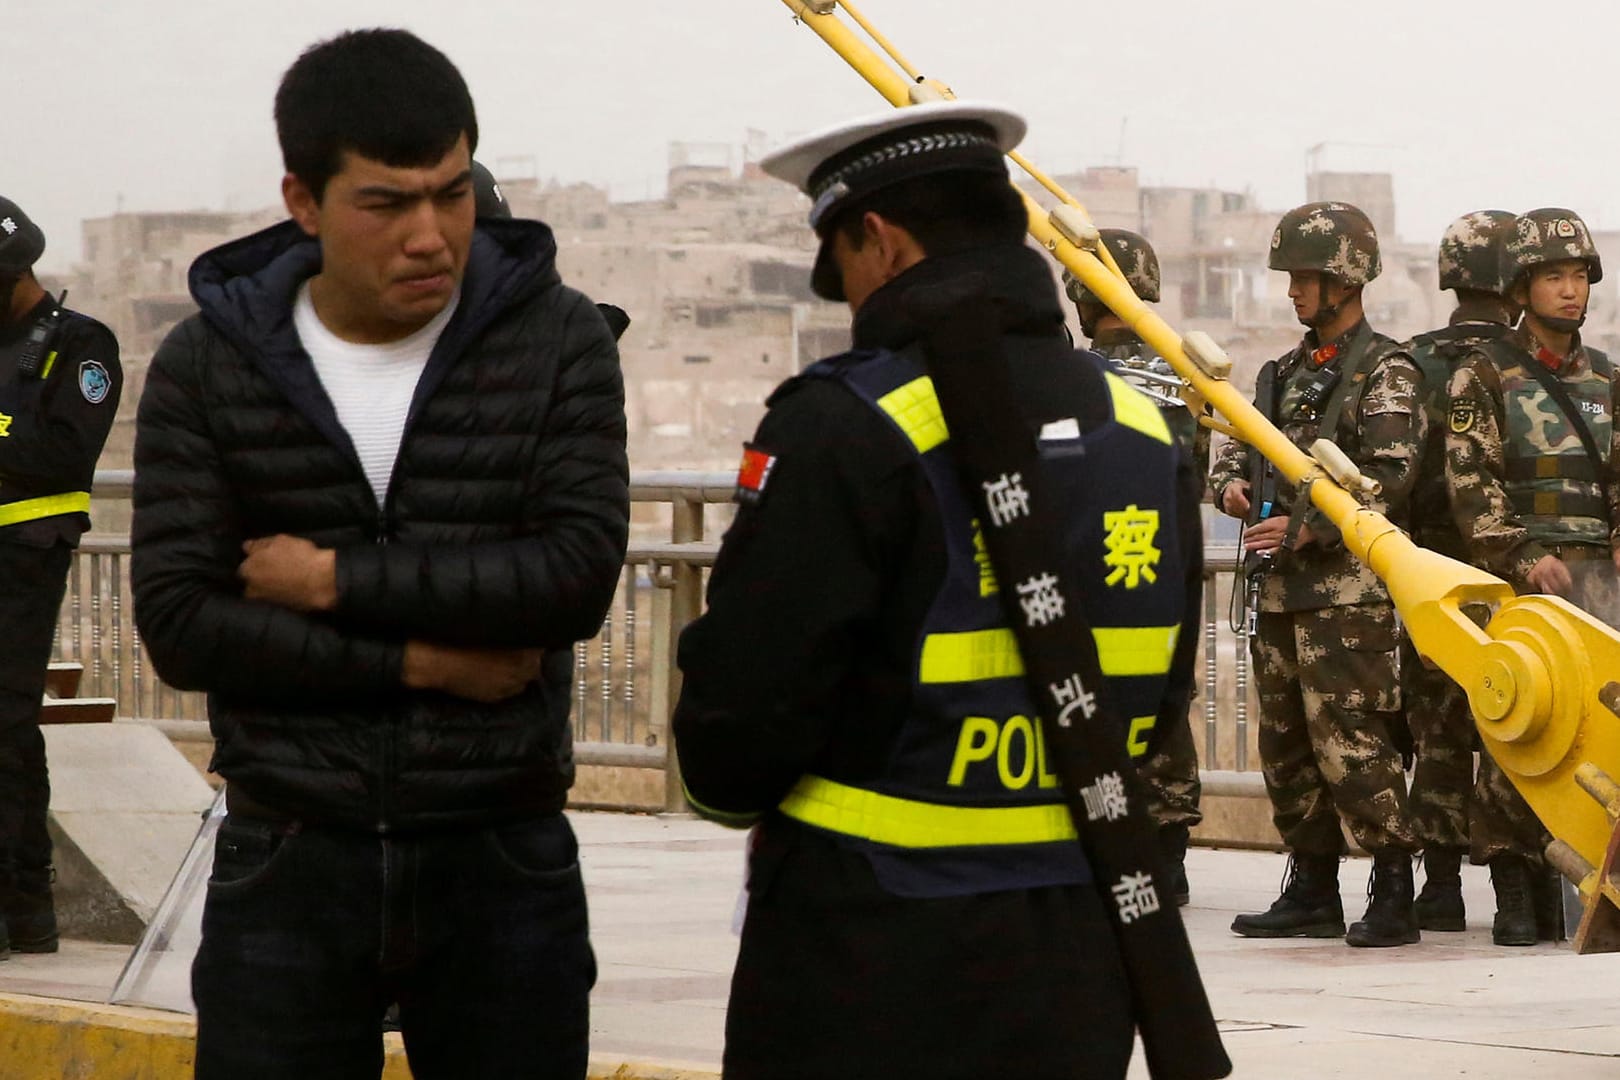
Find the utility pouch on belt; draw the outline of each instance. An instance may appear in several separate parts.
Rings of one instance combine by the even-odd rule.
[[[1050,575],[1063,601],[1060,617],[1038,622],[1025,618],[1014,588],[1000,591],[1068,810],[1089,860],[1127,971],[1133,1014],[1154,1080],[1201,1080],[1227,1076],[1231,1071],[1178,910],[1171,899],[1144,797],[1145,789],[1127,752],[1124,721],[1111,704],[1094,637],[1082,611],[1082,596],[1063,555],[1060,510],[1048,495],[1038,443],[1020,416],[1002,343],[999,312],[981,275],[971,274],[939,286],[914,287],[904,300],[910,313],[926,330],[925,356],[965,490],[982,523],[990,561],[999,581],[1020,582]],[[1027,514],[992,515],[987,492],[999,478],[1020,473],[1028,493]],[[1123,783],[1128,798],[1124,815],[1088,815],[1083,792],[1106,780]]]

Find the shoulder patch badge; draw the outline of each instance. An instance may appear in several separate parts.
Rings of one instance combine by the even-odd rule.
[[[107,397],[111,388],[111,380],[107,370],[99,361],[87,360],[80,363],[78,382],[81,394],[87,402],[93,405],[101,404]]]
[[[1459,398],[1451,400],[1448,416],[1450,432],[1457,434],[1464,434],[1472,429],[1477,419],[1477,405],[1472,399],[1464,398]]]
[[[776,456],[746,443],[739,469],[733,501],[743,506],[756,506],[763,497],[771,474],[778,460]]]

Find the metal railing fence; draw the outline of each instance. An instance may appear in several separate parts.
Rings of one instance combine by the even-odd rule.
[[[612,606],[598,634],[574,649],[572,712],[576,759],[582,764],[665,770],[662,809],[684,808],[678,769],[669,743],[668,718],[680,687],[674,652],[681,630],[701,612],[704,579],[718,548],[718,532],[728,518],[734,478],[730,473],[672,471],[632,473],[632,539]],[[129,572],[129,536],[94,532],[85,537],[73,564],[59,620],[55,657],[84,664],[83,694],[117,699],[121,717],[158,723],[171,731],[191,729],[201,739],[206,713],[204,695],[171,688],[155,673],[135,626]],[[1251,684],[1246,640],[1227,626],[1234,562],[1231,551],[1213,547],[1206,554],[1204,607],[1200,638],[1200,684],[1193,717],[1202,719],[1201,760],[1202,769],[1247,772],[1257,755],[1252,717],[1259,715]],[[134,476],[125,470],[97,473],[94,511],[128,498]]]

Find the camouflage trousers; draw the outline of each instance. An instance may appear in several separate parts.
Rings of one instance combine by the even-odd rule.
[[[1391,604],[1366,604],[1297,612],[1260,612],[1251,644],[1262,713],[1258,740],[1263,773],[1277,830],[1290,851],[1310,855],[1342,854],[1341,816],[1359,845],[1374,855],[1414,853],[1420,846],[1409,817],[1404,771],[1389,729],[1399,719],[1398,632]]]
[[[1143,762],[1138,770],[1148,789],[1148,810],[1156,825],[1181,825],[1191,828],[1203,821],[1199,806],[1201,791],[1196,747],[1190,717],[1183,722],[1174,725],[1162,735],[1157,752]]]
[[[1479,767],[1470,814],[1471,839],[1469,860],[1476,865],[1484,865],[1497,856],[1505,854],[1526,856],[1539,865],[1544,859],[1544,850],[1551,837],[1527,802],[1487,752],[1481,752],[1479,759]]]
[[[1474,787],[1474,726],[1464,690],[1441,670],[1424,666],[1411,642],[1403,636],[1401,646],[1401,670],[1404,713],[1414,741],[1414,765],[1408,802],[1414,830],[1424,848],[1466,849],[1469,845],[1470,797]]]

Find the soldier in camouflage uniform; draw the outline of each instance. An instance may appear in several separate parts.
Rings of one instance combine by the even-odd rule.
[[[1448,384],[1452,371],[1476,351],[1506,347],[1519,307],[1505,296],[1508,286],[1508,243],[1516,234],[1516,215],[1506,211],[1484,210],[1462,215],[1448,226],[1439,244],[1439,286],[1456,292],[1457,304],[1446,327],[1415,337],[1408,350],[1423,374],[1428,433],[1411,502],[1411,534],[1421,546],[1464,561],[1468,556],[1452,517],[1444,470]],[[1469,795],[1474,785],[1474,726],[1464,691],[1441,670],[1423,663],[1409,639],[1402,635],[1403,708],[1416,746],[1409,803],[1414,826],[1423,845],[1425,883],[1415,903],[1419,926],[1423,930],[1464,931],[1466,922],[1459,867],[1469,845]]]
[[[1454,515],[1472,562],[1507,579],[1519,592],[1552,593],[1597,610],[1588,580],[1613,591],[1616,526],[1620,519],[1620,448],[1615,445],[1615,387],[1609,358],[1579,340],[1591,286],[1602,278],[1601,262],[1583,220],[1569,210],[1548,207],[1520,216],[1510,249],[1514,275],[1508,295],[1526,311],[1510,348],[1479,349],[1454,371],[1450,382],[1445,468]],[[1545,829],[1487,754],[1483,754],[1471,814],[1471,861],[1489,865],[1498,903],[1492,938],[1501,945],[1527,945],[1557,935],[1558,882],[1544,864]]]
[[[1408,816],[1404,773],[1390,727],[1399,720],[1398,625],[1384,584],[1346,549],[1336,527],[1282,480],[1271,515],[1250,525],[1243,538],[1246,551],[1270,560],[1259,589],[1253,652],[1262,707],[1259,751],[1275,824],[1291,854],[1282,894],[1265,913],[1238,916],[1233,932],[1252,937],[1344,936],[1352,946],[1396,946],[1419,941],[1413,908],[1412,854],[1420,847]],[[1258,380],[1257,406],[1299,447],[1329,436],[1382,491],[1365,504],[1403,522],[1427,422],[1421,406],[1419,370],[1398,344],[1367,326],[1360,291],[1380,270],[1375,231],[1363,212],[1345,203],[1309,203],[1284,215],[1273,236],[1269,267],[1288,272],[1296,315],[1308,329],[1301,343]],[[1250,447],[1235,441],[1223,447],[1210,477],[1217,506],[1232,516],[1248,517],[1260,467]],[[1337,873],[1343,846],[1341,815],[1359,844],[1374,856],[1367,912],[1346,934]]]
[[[1064,271],[1066,293],[1075,304],[1082,330],[1094,350],[1112,362],[1117,372],[1160,404],[1162,413],[1183,452],[1192,454],[1201,479],[1209,472],[1210,433],[1179,400],[1165,377],[1173,376],[1173,368],[1080,281]],[[1190,829],[1202,821],[1197,753],[1190,721],[1165,732],[1159,750],[1139,768],[1149,790],[1148,810],[1157,824],[1160,846],[1170,868],[1177,904],[1186,904],[1191,897],[1184,867]],[[1137,297],[1147,303],[1157,303],[1162,295],[1159,259],[1147,238],[1128,230],[1104,227],[1099,233]]]

